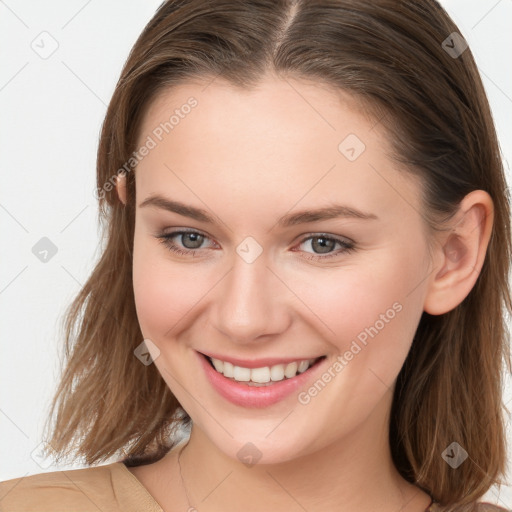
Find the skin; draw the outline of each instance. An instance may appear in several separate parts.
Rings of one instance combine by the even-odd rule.
[[[190,503],[202,511],[268,510],[279,511],[424,511],[431,497],[400,477],[392,462],[388,438],[388,424],[394,383],[407,355],[423,311],[436,315],[452,310],[470,293],[482,266],[493,222],[492,199],[481,189],[466,195],[447,232],[437,233],[431,258],[427,249],[428,233],[421,212],[420,186],[389,158],[389,137],[376,122],[363,115],[352,97],[314,82],[265,76],[257,88],[243,92],[218,78],[213,82],[189,82],[160,94],[147,111],[140,130],[140,143],[192,95],[199,103],[136,167],[136,205],[154,193],[206,210],[217,219],[212,225],[154,207],[137,207],[133,259],[133,282],[138,318],[144,338],[149,338],[161,351],[153,363],[194,422],[190,439],[180,461]],[[265,409],[250,409],[229,403],[210,386],[194,352],[212,351],[241,358],[327,356],[330,367],[366,327],[371,326],[397,302],[403,307],[306,406],[298,402],[296,393]],[[176,448],[158,462],[130,469],[166,511],[189,509],[177,464]],[[331,201],[376,214],[377,220],[337,218],[279,229],[277,220],[287,213],[326,206]],[[195,256],[175,255],[155,237],[163,231],[192,228],[207,236]],[[324,254],[309,236],[322,233],[355,241],[355,251],[343,253],[337,244],[330,252],[339,254],[324,261],[310,258]],[[337,147],[352,132],[367,146],[355,161],[349,161]],[[250,235],[264,250],[250,265],[236,253],[237,246]],[[262,453],[258,463],[247,468],[236,455],[248,441]],[[119,200],[126,204],[126,180],[118,179]],[[177,236],[173,240],[181,248],[194,247],[190,238]]]

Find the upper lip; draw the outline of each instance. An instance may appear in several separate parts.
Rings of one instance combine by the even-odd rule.
[[[269,367],[280,364],[286,364],[297,361],[316,359],[323,356],[302,357],[288,358],[281,358],[277,357],[269,358],[253,359],[249,360],[236,358],[231,356],[227,356],[211,353],[199,352],[203,355],[233,364],[233,365],[248,368],[256,368]]]

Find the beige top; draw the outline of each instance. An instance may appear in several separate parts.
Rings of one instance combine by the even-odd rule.
[[[36,474],[0,482],[0,511],[5,512],[160,512],[164,511],[150,493],[121,461],[106,465]],[[507,511],[494,505],[481,503],[474,509],[480,511]],[[427,508],[427,512],[438,512],[443,509],[436,503]]]
[[[123,463],[117,462],[106,465],[77,469],[36,474],[0,482],[0,511],[5,512],[140,512],[164,512],[161,507],[142,484],[129,470]]]

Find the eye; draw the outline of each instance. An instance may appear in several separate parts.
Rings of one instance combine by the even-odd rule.
[[[169,233],[163,233],[155,237],[171,251],[177,254],[195,256],[201,246],[205,240],[209,240],[209,238],[199,232],[192,230],[182,230]],[[173,239],[181,237],[181,246],[176,243]]]
[[[302,239],[298,246],[308,243],[314,252],[303,258],[310,260],[324,260],[333,257],[338,256],[342,253],[347,253],[355,250],[355,246],[354,242],[346,240],[323,233],[308,236]],[[168,233],[161,233],[155,237],[171,251],[182,256],[195,256],[202,248],[204,242],[211,239],[207,236],[195,230],[181,230]],[[180,244],[176,243],[175,239],[181,240]],[[339,250],[334,250],[335,246],[339,246]]]
[[[338,256],[342,253],[348,253],[355,250],[355,244],[351,241],[346,240],[326,234],[317,234],[303,238],[299,245],[299,246],[309,242],[310,249],[313,249],[314,253],[304,258],[308,259],[325,260],[325,259]],[[341,248],[333,252],[332,251],[337,245]]]

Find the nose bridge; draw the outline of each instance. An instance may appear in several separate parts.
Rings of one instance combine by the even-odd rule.
[[[248,342],[262,335],[275,334],[286,328],[287,320],[286,310],[282,301],[282,292],[278,280],[267,267],[270,263],[264,252],[255,255],[255,247],[251,246],[249,241],[249,245],[240,244],[237,248],[237,253],[233,255],[233,265],[231,270],[224,278],[215,302],[216,306],[215,323],[218,330],[222,332],[233,341]]]

